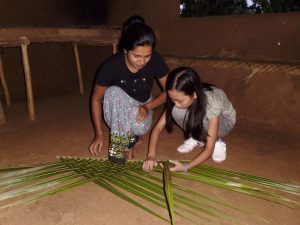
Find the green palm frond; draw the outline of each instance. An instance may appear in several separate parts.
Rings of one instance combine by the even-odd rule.
[[[172,188],[171,171],[170,173],[168,162],[164,162],[162,163],[163,167],[163,176],[164,190],[169,213],[170,215],[171,223],[172,225],[175,224],[174,219],[175,214],[174,209],[174,200]]]
[[[165,161],[160,161],[164,168],[156,167],[154,173],[147,173],[142,170],[142,161],[132,161],[122,165],[118,165],[106,160],[99,159],[68,157],[59,157],[59,161],[26,167],[14,168],[4,168],[0,169],[0,209],[31,202],[48,196],[57,193],[91,182],[96,184],[126,201],[171,224],[175,224],[175,215],[180,216],[195,224],[199,224],[199,220],[205,221],[205,224],[215,224],[221,221],[226,221],[231,224],[248,224],[244,221],[241,221],[230,214],[230,211],[248,216],[267,223],[269,222],[253,212],[238,208],[221,200],[196,191],[175,182],[171,177],[194,181],[252,196],[286,206],[294,208],[300,205],[300,203],[291,197],[300,195],[300,186],[272,180],[247,174],[219,169],[205,165],[201,165],[190,170],[188,174],[180,173],[171,173],[169,170],[169,162]],[[162,215],[156,213],[155,207],[166,210],[169,214],[169,218],[166,218]],[[146,206],[140,203],[140,200],[147,202]],[[286,195],[290,195],[289,199]]]

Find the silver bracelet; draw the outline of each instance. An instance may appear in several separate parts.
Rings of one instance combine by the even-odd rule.
[[[187,173],[189,169],[189,167],[188,163],[183,163],[184,167],[184,169],[183,173]]]

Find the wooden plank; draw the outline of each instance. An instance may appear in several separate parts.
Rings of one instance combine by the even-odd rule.
[[[0,47],[4,47],[2,48],[9,47],[17,47],[22,46],[20,45],[24,43],[24,39],[23,39],[19,37],[12,37],[5,39],[4,37],[0,37]]]
[[[110,28],[112,27],[101,27],[97,28],[81,29],[59,28],[6,28],[0,29],[0,46],[2,45],[4,46],[6,42],[10,42],[9,43],[18,41],[18,37],[26,36],[29,39],[31,43],[37,43],[60,42],[69,42],[67,43],[74,42],[76,43],[81,42],[93,42],[112,44],[114,39],[118,39],[120,35],[120,31],[117,27]]]

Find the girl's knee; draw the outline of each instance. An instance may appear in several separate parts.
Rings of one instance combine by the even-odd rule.
[[[146,134],[150,129],[151,127],[152,122],[152,118],[147,119],[146,121],[142,122],[136,122],[136,121],[132,123],[132,128],[131,126],[132,132],[133,134],[139,136]]]

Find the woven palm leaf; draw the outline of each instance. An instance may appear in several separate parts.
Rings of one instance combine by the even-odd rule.
[[[300,205],[300,203],[292,198],[300,195],[300,186],[276,181],[246,174],[219,169],[205,165],[201,165],[190,170],[188,174],[169,172],[169,161],[161,161],[163,168],[157,166],[154,173],[147,173],[142,170],[142,161],[136,161],[128,162],[123,165],[118,165],[106,160],[86,158],[68,157],[59,157],[58,161],[50,163],[36,165],[27,167],[13,168],[6,168],[0,169],[0,209],[34,201],[87,183],[92,182],[134,205],[171,224],[175,224],[175,216],[180,216],[195,224],[199,224],[199,221],[205,221],[205,224],[214,224],[224,221],[230,224],[247,224],[247,222],[238,219],[231,215],[228,211],[245,215],[267,223],[268,221],[254,213],[246,210],[235,207],[223,201],[196,191],[172,181],[171,177],[178,179],[186,179],[190,181],[194,181],[267,200],[275,203],[294,208]],[[153,207],[159,207],[169,212],[169,218],[165,218],[154,210]],[[140,200],[148,202],[147,207],[140,203]],[[292,197],[285,197],[284,192]]]

